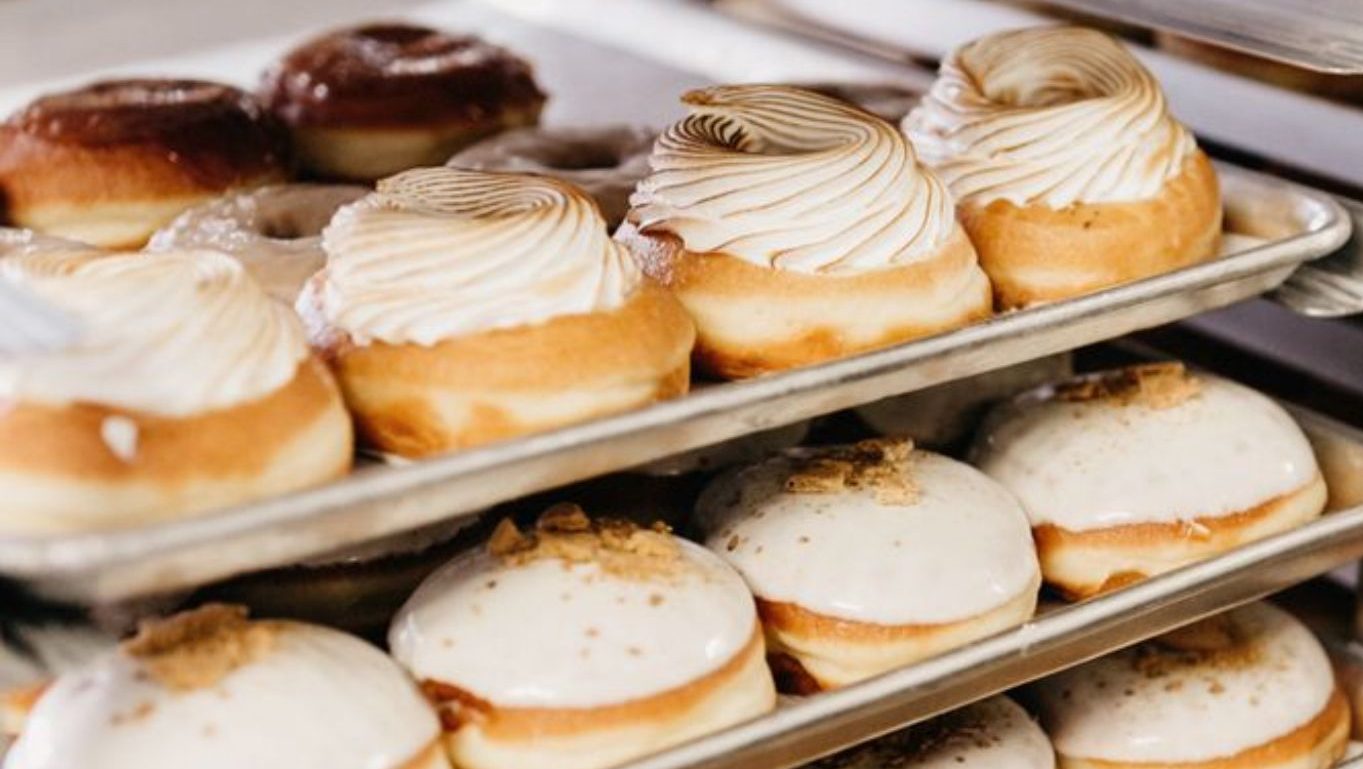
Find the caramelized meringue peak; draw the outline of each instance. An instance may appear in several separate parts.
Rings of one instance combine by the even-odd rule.
[[[421,168],[380,181],[376,193],[341,209],[322,235],[328,263],[322,275],[321,308],[328,321],[348,333],[355,343],[381,342],[432,345],[444,339],[492,329],[534,324],[560,316],[613,310],[623,304],[643,277],[624,248],[610,239],[597,206],[587,195],[568,183],[537,175],[481,172],[450,168]]]
[[[944,177],[959,201],[983,204],[1002,199],[1017,205],[1041,204],[1056,209],[1074,204],[1139,201],[1156,196],[1166,181],[1178,175],[1188,154],[1197,147],[1193,136],[1171,116],[1162,90],[1152,74],[1116,40],[1100,32],[1078,28],[1058,27],[1016,30],[988,36],[961,47],[944,60],[938,78],[924,100],[904,121],[904,129],[926,163]]]
[[[690,251],[724,253],[759,266],[805,273],[852,274],[910,263],[930,255],[951,235],[955,226],[953,200],[942,182],[919,163],[911,146],[892,125],[845,102],[797,88],[769,85],[738,85],[695,90],[682,97],[692,114],[670,127],[658,140],[650,161],[653,171],[633,195],[631,218],[641,230],[668,231],[680,237]]]

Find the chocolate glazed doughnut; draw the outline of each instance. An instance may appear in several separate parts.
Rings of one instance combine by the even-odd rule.
[[[424,27],[396,24],[374,24],[336,31],[295,48],[265,74],[260,93],[267,106],[291,128],[302,164],[308,171],[322,177],[371,181],[415,166],[441,164],[456,150],[503,129],[536,124],[546,98],[534,80],[531,65],[508,51],[471,36],[455,36]]]
[[[144,79],[105,81],[38,99],[0,125],[0,198],[12,223],[49,234],[113,248],[135,248],[184,209],[231,190],[249,188],[285,179],[288,157],[286,132],[250,95],[229,86],[204,81]]]

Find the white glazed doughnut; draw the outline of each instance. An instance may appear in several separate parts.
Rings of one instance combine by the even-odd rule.
[[[321,231],[340,207],[353,202],[369,191],[364,187],[348,185],[288,184],[266,187],[250,192],[219,198],[187,211],[152,236],[147,248],[153,251],[193,249],[210,249],[227,253],[238,259],[271,296],[292,305],[305,282],[324,265],[325,256],[321,246]]]
[[[1031,391],[996,409],[987,420],[974,449],[975,464],[1018,496],[1030,517],[1045,579],[1069,597],[1088,597],[1302,524],[1322,513],[1327,491],[1308,441],[1291,417],[1272,400],[1243,386],[1208,374],[1192,374],[1176,363],[1144,365],[1107,372]]]
[[[1350,724],[1348,706],[1336,685],[1326,653],[1305,626],[1278,608],[1257,602],[1168,635],[1051,676],[1035,687],[1043,724],[1055,745],[1061,769],[1152,769],[1175,766],[1184,769],[1323,769],[1339,758],[1345,748]]]
[[[498,528],[488,546],[462,555],[430,577],[396,616],[389,636],[392,652],[440,706],[446,728],[445,743],[453,763],[465,769],[587,769],[614,765],[764,713],[774,707],[775,695],[752,600],[738,575],[705,549],[661,531],[641,529],[628,523],[592,522],[575,506],[561,505],[545,513],[535,531],[522,533],[507,521]]]
[[[647,129],[631,126],[618,125],[602,127],[524,128],[500,133],[456,154],[446,165],[472,170],[529,173],[552,176],[570,182],[584,190],[596,201],[609,228],[613,230],[623,219],[629,207],[629,197],[639,181],[649,173],[648,161],[655,134]]]
[[[850,684],[1024,622],[1034,611],[1041,579],[1024,512],[1007,491],[973,468],[940,455],[914,450],[907,441],[888,439],[829,449],[790,453],[721,477],[702,494],[696,509],[709,546],[740,570],[757,599],[771,655],[784,689],[805,692]]]
[[[1025,710],[1005,696],[996,696],[961,708],[928,721],[816,762],[808,769],[1055,769],[1054,751],[1046,735]]]
[[[78,671],[61,676],[37,702],[4,766],[8,769],[68,769],[98,766],[113,769],[241,769],[294,769],[323,766],[338,769],[436,769],[447,766],[439,742],[440,728],[434,712],[399,667],[367,643],[330,629],[293,622],[245,620],[245,613],[217,604],[152,625],[130,641]]]

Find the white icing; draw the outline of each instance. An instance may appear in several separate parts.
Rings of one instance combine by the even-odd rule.
[[[302,767],[328,767],[336,769],[399,769],[439,737],[439,727],[432,710],[402,671],[378,650],[357,639],[325,628],[290,623],[281,626],[270,649],[208,688],[173,692],[142,672],[141,662],[120,651],[107,654],[83,669],[62,676],[38,703],[5,764],[6,769],[180,769],[189,765],[201,769],[298,769]]]
[[[1002,199],[1017,205],[1040,204],[1059,209],[1073,204],[1137,201],[1155,197],[1166,182],[1180,173],[1187,156],[1197,147],[1191,134],[1171,116],[1159,83],[1119,42],[1100,32],[1078,28],[1026,28],[987,36],[959,48],[944,60],[937,80],[919,107],[906,118],[903,127],[926,164],[938,171],[959,201],[982,204]]]
[[[169,225],[152,236],[146,249],[150,251],[165,251],[206,249],[224,252],[239,260],[268,294],[291,305],[306,281],[322,267],[325,259],[321,244],[321,232],[340,206],[354,201],[368,192],[365,187],[345,185],[288,184],[261,188],[245,193],[218,198],[183,213]]]
[[[690,251],[721,252],[758,266],[807,273],[845,275],[908,264],[930,257],[952,234],[956,226],[952,198],[940,180],[917,162],[913,149],[893,125],[842,101],[799,89],[781,86],[742,85],[713,87],[688,93],[682,98],[692,114],[669,128],[658,140],[650,162],[654,172],[641,182],[632,200],[631,220],[643,231],[666,231],[679,236]]]
[[[123,462],[127,463],[131,462],[136,458],[139,435],[139,430],[136,422],[123,416],[111,415],[104,418],[101,423],[101,438],[110,451]]]
[[[159,254],[123,254],[91,259],[41,256],[0,260],[0,276],[77,318],[83,330],[76,342],[59,350],[0,359],[0,397],[56,404],[83,402],[170,416],[182,416],[231,406],[265,396],[289,382],[308,353],[302,329],[290,310],[270,300],[232,258],[213,252],[171,252]]]
[[[624,248],[609,238],[597,207],[584,192],[562,181],[532,175],[470,171],[450,168],[426,168],[409,171],[379,182],[377,191],[359,202],[342,208],[324,232],[323,241],[328,260],[319,292],[323,317],[361,345],[373,341],[432,345],[442,340],[487,330],[540,323],[559,316],[609,311],[622,306],[641,281],[641,273]]]
[[[419,680],[435,680],[460,687],[498,706],[568,708],[602,706],[651,696],[699,679],[730,662],[752,637],[757,623],[753,601],[741,579],[718,558],[697,545],[677,539],[684,568],[677,574],[659,578],[623,577],[604,572],[596,563],[567,564],[553,558],[508,566],[482,549],[460,556],[428,578],[395,618],[389,637],[391,652]]]
[[[1126,403],[1105,399],[1070,401],[1053,398],[1049,389],[1036,390],[998,408],[987,421],[973,451],[975,464],[1018,496],[1034,526],[1051,524],[1074,532],[1141,523],[1169,523],[1241,512],[1303,487],[1319,474],[1309,442],[1289,415],[1272,400],[1244,386],[1211,375],[1199,374],[1201,391],[1175,406],[1158,409],[1136,402]]]
[[[1022,708],[1007,697],[998,696],[968,705],[923,724],[917,725],[811,765],[810,769],[1001,769],[1053,769],[1055,762],[1054,750],[1044,732]]]
[[[1149,660],[1136,664],[1145,654],[1169,661],[1178,655],[1150,644],[1121,651],[1046,679],[1036,686],[1042,719],[1060,755],[1126,763],[1166,763],[1197,762],[1228,757],[1285,735],[1321,714],[1335,686],[1329,660],[1317,640],[1300,622],[1273,606],[1259,602],[1230,612],[1227,617],[1248,636],[1247,647],[1200,664],[1172,665],[1160,675],[1151,674]]]
[[[703,493],[697,511],[709,547],[734,564],[760,599],[792,603],[825,616],[888,625],[947,623],[973,617],[1005,604],[1038,583],[1039,570],[1026,517],[1018,504],[1002,487],[967,465],[939,455],[914,451],[908,471],[917,489],[917,498],[907,505],[879,502],[871,489],[848,489],[833,493],[793,493],[784,488],[792,468],[789,457],[778,457],[719,479]]]

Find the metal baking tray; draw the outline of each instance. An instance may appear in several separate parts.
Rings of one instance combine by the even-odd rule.
[[[1002,315],[979,325],[867,354],[745,382],[705,386],[688,396],[622,415],[403,466],[362,468],[347,479],[316,489],[185,520],[134,529],[43,538],[0,537],[0,572],[50,597],[87,602],[103,602],[201,584],[238,573],[289,563],[443,520],[469,515],[496,503],[687,450],[1076,347],[1182,318],[1271,290],[1303,262],[1338,248],[1350,234],[1349,219],[1330,196],[1223,164],[1219,167],[1231,229],[1273,239],[1271,243],[1211,262],[1055,304]]]
[[[782,769],[795,766],[1124,647],[1195,620],[1265,596],[1324,573],[1363,556],[1363,504],[1329,513],[1316,522],[1081,604],[1047,607],[1032,622],[953,651],[841,690],[804,698],[784,698],[777,712],[626,765],[620,769]],[[1354,460],[1363,455],[1363,431],[1300,409],[1292,411],[1317,446],[1328,443]]]

